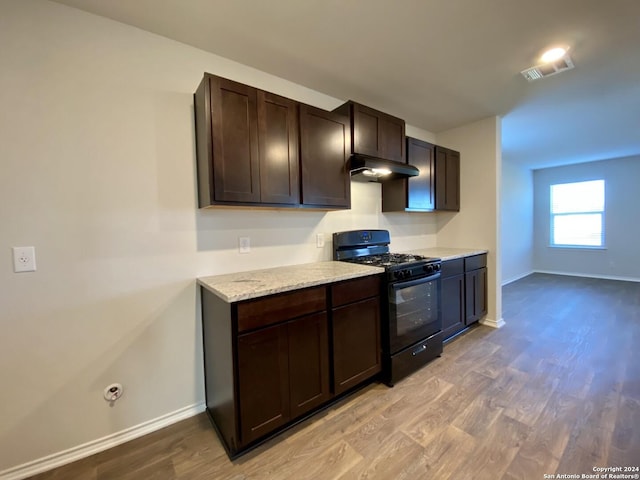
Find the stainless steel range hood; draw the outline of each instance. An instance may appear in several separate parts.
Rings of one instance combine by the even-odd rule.
[[[349,160],[349,168],[352,180],[364,182],[380,182],[419,175],[419,169],[409,164],[358,154],[353,154]]]

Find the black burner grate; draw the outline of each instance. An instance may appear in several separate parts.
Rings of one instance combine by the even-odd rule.
[[[392,266],[401,264],[426,260],[428,258],[417,255],[407,254],[385,253],[387,254],[373,255],[367,255],[348,259],[352,262],[376,266]]]

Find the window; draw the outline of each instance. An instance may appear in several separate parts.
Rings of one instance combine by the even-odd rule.
[[[600,247],[604,246],[604,196],[605,189],[604,180],[595,180],[590,181],[550,185],[551,213],[551,246],[559,246]]]

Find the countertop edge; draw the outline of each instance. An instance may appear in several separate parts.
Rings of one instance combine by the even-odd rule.
[[[277,275],[280,269],[284,275],[292,269],[304,268],[304,265],[316,265],[328,262],[318,262],[315,264],[303,264],[252,271],[240,272],[236,274],[227,274],[201,277],[197,278],[197,284],[214,294],[226,302],[231,303],[258,298],[275,294],[288,292],[300,289],[329,284],[352,279],[384,273],[384,269],[379,267],[345,264],[350,266],[351,271],[338,274],[325,276],[318,278],[283,284],[271,287],[256,286],[255,290],[245,292],[236,294],[226,294],[222,291],[216,288],[216,284],[211,282],[220,277],[226,277],[226,279],[221,281],[218,285],[233,283],[254,282],[253,280],[241,277],[246,277],[260,273],[266,272]],[[233,280],[234,275],[238,278]],[[353,271],[354,268],[359,271]]]
[[[406,253],[413,253],[413,254],[439,258],[443,261],[447,261],[476,255],[487,254],[490,252],[486,249],[468,248],[431,247],[426,249],[412,249]]]

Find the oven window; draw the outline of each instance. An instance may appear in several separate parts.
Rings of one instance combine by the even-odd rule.
[[[392,333],[398,338],[405,338],[411,341],[417,341],[440,330],[439,320],[439,302],[438,281],[434,280],[408,287],[392,286],[390,294],[391,320]]]

